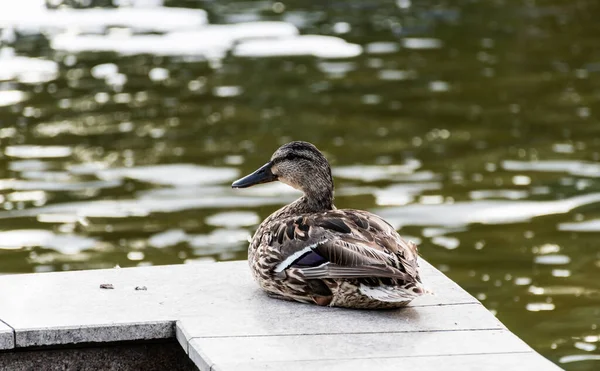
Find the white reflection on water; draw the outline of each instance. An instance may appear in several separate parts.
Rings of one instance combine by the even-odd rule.
[[[529,303],[525,306],[527,310],[532,312],[545,311],[550,311],[555,309],[555,305],[551,303]]]
[[[41,180],[45,181],[54,182],[63,182],[71,180],[71,175],[65,171],[21,171],[21,177],[25,179]]]
[[[373,42],[366,45],[366,53],[371,54],[382,54],[395,53],[400,49],[399,45],[395,42]]]
[[[131,251],[127,253],[127,259],[128,259],[132,261],[140,261],[144,259],[145,255],[143,252],[139,251]]]
[[[582,222],[576,223],[577,222],[569,223],[560,223],[557,228],[562,231],[579,232],[600,232],[600,219],[593,219],[595,220],[590,220]]]
[[[467,230],[466,228],[450,228],[432,227],[422,228],[421,234],[425,237],[431,237],[442,236],[446,234],[456,233],[461,232],[463,232]]]
[[[537,256],[534,258],[534,262],[538,264],[547,265],[562,265],[570,263],[571,260],[569,256],[556,254],[557,255],[549,255]]]
[[[584,361],[600,361],[600,355],[583,354],[581,355],[574,355],[564,356],[559,359],[559,362],[562,363],[583,362]]]
[[[176,245],[179,243],[187,241],[189,237],[183,230],[179,229],[171,229],[160,233],[158,233],[148,238],[148,242],[150,246],[158,248],[162,248]]]
[[[212,215],[207,217],[205,221],[209,225],[233,228],[249,226],[252,226],[260,223],[260,219],[256,213],[248,211],[236,211],[234,212],[223,212]]]
[[[344,40],[338,37],[315,35],[302,35],[297,37],[276,39],[270,40],[250,40],[239,43],[233,50],[233,55],[240,57],[265,57],[288,56],[303,56],[310,55],[321,58],[350,58],[358,56],[362,53],[362,48],[360,45],[348,43]]]
[[[0,129],[0,139],[5,138],[9,138],[14,137],[17,131],[16,130],[14,127],[7,127],[9,128],[4,128]]]
[[[441,236],[437,236],[431,239],[432,243],[436,245],[441,246],[449,250],[457,249],[460,244],[460,240],[459,239],[454,237]]]
[[[0,81],[13,80],[26,84],[36,84],[51,81],[57,78],[59,69],[57,63],[53,61],[13,55],[12,49],[6,48],[0,49]]]
[[[597,290],[589,289],[584,287],[578,286],[547,286],[543,287],[531,286],[528,288],[528,292],[534,295],[539,296],[576,296],[587,295],[597,293]]]
[[[574,346],[578,349],[590,352],[596,350],[597,348],[597,346],[596,345],[585,342],[575,342]]]
[[[240,95],[243,91],[242,87],[238,86],[218,86],[213,88],[213,95],[219,97],[234,97]]]
[[[129,27],[137,31],[147,32],[152,31],[164,32],[174,30],[191,29],[203,26],[207,23],[207,15],[204,10],[167,7],[106,8],[72,9],[67,8],[53,9],[48,9],[44,0],[21,0],[17,1],[0,1],[0,28],[14,28],[21,32],[30,33],[55,32],[64,30],[75,29],[81,32],[103,32],[106,28],[118,26],[123,27]]]
[[[440,39],[430,38],[406,38],[402,40],[402,46],[407,49],[436,49],[441,48],[443,44]]]
[[[532,281],[532,279],[528,277],[516,277],[514,281],[515,285],[520,286],[525,286],[529,285]]]
[[[571,275],[571,274],[570,270],[564,269],[553,269],[552,272],[552,276],[557,277],[570,277]]]
[[[7,146],[4,151],[5,155],[10,157],[25,158],[61,158],[70,156],[72,152],[72,148],[65,146],[46,146],[24,145],[16,145],[14,146]]]
[[[27,202],[25,201],[34,202],[45,203],[46,199],[46,193],[42,191],[38,190],[31,191],[19,191],[10,193],[6,195],[6,199],[12,202]]]
[[[417,169],[421,167],[420,161],[416,160],[412,160],[400,165],[364,165],[342,166],[336,167],[332,169],[334,176],[342,178],[360,180],[368,182],[383,180],[409,180],[406,176],[412,176]],[[435,176],[433,173],[423,172],[429,175],[431,181]],[[419,181],[426,180],[419,177]]]
[[[126,55],[142,54],[165,55],[185,55],[200,56],[206,58],[223,58],[226,52],[232,48],[237,41],[256,38],[267,38],[266,42],[277,42],[275,38],[288,37],[293,37],[289,40],[295,40],[294,36],[298,34],[298,29],[289,23],[281,22],[260,21],[260,22],[243,23],[223,25],[208,25],[197,30],[179,31],[156,35],[139,35],[128,33],[114,33],[106,35],[86,35],[63,33],[52,38],[51,44],[54,49],[76,53],[87,51],[111,51]]]
[[[543,255],[556,253],[560,251],[560,246],[556,244],[554,244],[548,243],[550,244],[546,244],[539,246],[534,247],[532,250],[534,253]]]
[[[429,83],[429,89],[433,92],[445,92],[450,90],[450,85],[448,82],[442,81],[433,81]]]
[[[47,169],[50,163],[34,159],[32,160],[20,160],[10,161],[8,165],[9,170],[18,172],[25,171],[39,171]]]
[[[594,193],[561,200],[545,201],[503,201],[505,200],[459,202],[448,204],[427,205],[415,204],[394,208],[382,208],[375,211],[397,228],[404,226],[463,226],[474,223],[491,224],[504,224],[522,222],[539,216],[566,213],[581,206],[600,202],[600,193]]]
[[[91,72],[92,76],[97,79],[105,79],[110,76],[115,75],[118,73],[118,67],[116,64],[110,63],[103,63],[105,64],[100,64],[93,67],[90,72]]]
[[[424,191],[441,189],[441,183],[410,183],[408,184],[398,184],[392,185],[383,189],[378,189],[374,191],[377,205],[383,206],[400,205],[405,205],[413,202],[416,196],[420,195]]]
[[[395,81],[414,79],[417,77],[416,71],[410,70],[400,70],[388,69],[378,70],[378,78],[382,80]]]
[[[44,180],[42,181],[33,181],[12,179],[4,180],[0,180],[0,189],[10,189],[23,191],[30,190],[59,191],[73,191],[91,189],[102,189],[119,187],[123,182],[119,180],[101,181],[68,181],[60,182]]]
[[[204,249],[208,247],[214,247],[216,248],[215,252],[222,252],[222,245],[233,245],[242,243],[246,244],[250,236],[250,232],[245,229],[217,229],[210,233],[205,235],[194,235],[190,236],[189,242],[192,247],[200,248]]]
[[[153,235],[148,240],[149,245],[156,248],[164,248],[182,243],[186,243],[196,250],[198,255],[215,254],[222,254],[232,249],[236,250],[245,248],[250,235],[249,231],[245,229],[235,228],[228,228],[226,229],[217,229],[208,234],[188,234],[184,231],[180,229],[173,229]]]
[[[574,160],[553,160],[529,162],[525,161],[520,161],[506,160],[502,162],[502,166],[505,170],[514,171],[526,171],[567,173],[573,175],[589,177],[600,177],[600,164],[596,163],[592,163]]]
[[[529,196],[529,192],[525,190],[498,189],[496,190],[475,190],[469,192],[469,197],[474,200],[491,199],[497,198],[502,199],[508,199],[513,200],[524,199]]]
[[[21,102],[26,100],[28,98],[28,94],[22,91],[16,90],[3,90],[5,91],[0,90],[0,107],[14,105]]]
[[[232,196],[224,192],[220,195],[209,198],[202,196],[179,197],[176,193],[172,198],[146,198],[119,200],[103,200],[83,202],[73,202],[6,212],[0,212],[0,219],[17,217],[34,216],[39,213],[52,214],[69,214],[84,217],[124,218],[135,216],[142,217],[154,213],[167,213],[188,210],[208,208],[255,207],[267,205],[277,205],[286,203],[289,199],[278,197],[254,197]]]
[[[204,166],[189,164],[172,164],[168,165],[162,165],[146,166],[127,168],[116,168],[100,170],[95,173],[100,179],[112,181],[126,178],[155,184],[177,186],[186,186],[208,184],[218,184],[235,179],[239,174],[239,170],[234,168],[223,168]]]
[[[323,61],[317,64],[318,68],[324,73],[328,74],[330,77],[334,77],[338,78],[343,77],[349,72],[353,71],[357,68],[357,64],[353,62],[345,62],[339,61],[335,62],[329,61]]]
[[[76,223],[80,221],[80,217],[75,215],[67,214],[39,214],[36,218],[38,222],[43,223]]]
[[[75,254],[83,250],[92,248],[97,244],[94,238],[72,235],[59,235],[47,230],[29,229],[25,230],[15,230],[0,232],[0,249],[20,249],[24,247],[30,247],[39,246],[56,250],[63,254]]]
[[[148,77],[153,81],[163,81],[169,78],[170,73],[168,69],[159,67],[153,67],[149,72]]]

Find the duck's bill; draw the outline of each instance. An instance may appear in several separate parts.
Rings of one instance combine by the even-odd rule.
[[[250,174],[236,181],[232,184],[232,188],[244,188],[252,186],[258,184],[270,182],[277,180],[277,176],[272,173],[271,168],[273,164],[270,162],[261,167],[257,170]]]

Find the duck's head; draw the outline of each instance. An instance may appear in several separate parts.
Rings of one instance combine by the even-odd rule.
[[[276,181],[280,181],[304,192],[309,200],[333,200],[333,180],[329,163],[323,154],[311,143],[300,141],[294,141],[283,145],[274,152],[269,162],[250,174],[232,183],[232,188],[245,188],[258,184]]]

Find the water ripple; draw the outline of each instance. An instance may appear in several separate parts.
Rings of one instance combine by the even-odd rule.
[[[600,177],[600,164],[571,160],[551,160],[530,162],[520,161],[507,161],[502,162],[503,168],[510,171],[525,171],[548,172],[561,172],[579,176],[592,177]]]
[[[4,153],[9,157],[37,159],[42,158],[61,158],[70,156],[72,153],[72,148],[65,146],[47,146],[25,145],[15,145],[6,147]]]
[[[230,25],[210,25],[197,30],[179,31],[156,35],[117,34],[113,35],[93,35],[61,34],[54,37],[51,44],[54,49],[76,53],[88,51],[103,52],[111,51],[125,55],[148,54],[167,56],[172,55],[181,55],[200,56],[206,58],[223,58],[236,42],[256,38],[273,38],[264,42],[276,48],[278,42],[276,38],[294,36],[299,32],[293,25],[283,22],[258,22],[242,23]],[[292,44],[297,39],[291,38]]]
[[[566,213],[576,208],[600,202],[600,193],[593,193],[562,200],[544,201],[478,201],[431,205],[412,204],[399,208],[385,208],[377,209],[376,212],[385,218],[398,228],[402,226],[463,226],[475,223],[490,224],[506,224],[527,221],[539,216]]]
[[[46,248],[55,250],[63,254],[69,255],[77,253],[83,250],[93,248],[96,244],[96,240],[92,238],[74,235],[59,235],[47,230],[41,230],[30,229],[26,230],[15,230],[0,232],[0,249],[21,249],[25,247],[29,247],[40,246]]]
[[[67,8],[53,9],[47,8],[45,0],[21,0],[15,3],[0,3],[0,28],[13,27],[20,31],[30,33],[54,32],[71,28],[78,29],[82,32],[103,32],[106,28],[115,26],[128,27],[138,31],[166,31],[201,27],[207,23],[207,15],[205,11],[200,9],[190,9],[166,7],[152,7],[122,8],[109,9],[103,8],[79,9],[71,9]]]
[[[97,176],[103,180],[112,181],[124,179],[133,179],[144,182],[162,185],[179,186],[218,184],[232,180],[239,176],[239,171],[234,168],[223,168],[203,166],[188,164],[171,164],[169,165],[164,165],[144,166],[128,168],[113,168],[100,170],[96,172]]]

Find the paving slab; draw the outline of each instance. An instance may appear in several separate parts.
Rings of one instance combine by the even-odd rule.
[[[227,308],[220,310],[218,316],[203,316],[181,317],[179,326],[185,329],[189,339],[199,337],[269,336],[330,334],[362,334],[367,333],[382,334],[402,332],[410,332],[505,329],[503,325],[487,310],[480,304],[465,304],[442,306],[410,307],[398,310],[380,311],[363,311],[339,308],[325,308],[312,305],[291,303],[279,301],[266,303],[248,303],[234,310]]]
[[[427,371],[431,370],[450,371],[557,371],[562,369],[534,352],[524,353],[485,354],[465,355],[448,355],[432,356],[400,357],[362,359],[328,360],[281,362],[247,362],[243,363],[229,362],[213,364],[209,371],[304,371],[308,370],[315,371],[359,371],[366,370],[389,371],[410,370]],[[207,371],[210,369],[199,367],[201,371]]]
[[[423,259],[419,259],[419,264],[422,280],[425,287],[432,293],[420,297],[411,302],[410,306],[415,307],[439,305],[446,305],[472,303],[478,303],[480,302],[461,287],[429,263]]]
[[[11,297],[10,301],[3,302],[0,308],[0,319],[16,331],[16,347],[36,346],[88,342],[116,341],[173,337],[175,320],[182,314],[193,315],[198,307],[210,300],[226,301],[236,294],[251,287],[249,282],[241,289],[230,283],[249,281],[246,264],[238,262],[231,264],[207,264],[152,267],[18,275],[0,277],[0,297]],[[115,289],[101,289],[100,284],[111,284]],[[251,290],[246,296],[256,295],[256,290]],[[147,290],[134,290],[144,285]]]
[[[381,358],[471,354],[484,354],[530,352],[531,348],[507,330],[493,330],[489,331],[455,331],[373,334],[300,335],[286,336],[260,336],[209,338],[194,338],[190,343],[190,356],[196,363],[203,362],[210,365],[225,363],[233,359],[240,363],[259,362],[285,362],[327,360],[355,358]],[[202,354],[196,351],[201,350]]]

